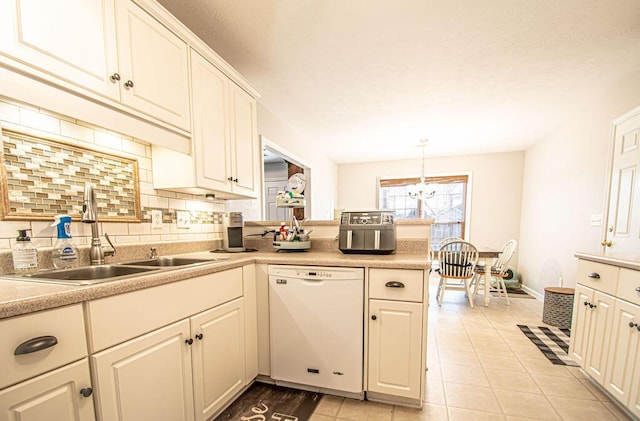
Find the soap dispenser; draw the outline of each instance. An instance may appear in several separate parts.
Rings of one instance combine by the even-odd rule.
[[[31,238],[27,235],[27,231],[32,231],[29,229],[17,230],[18,236],[16,239],[16,243],[13,248],[12,252],[13,264],[15,272],[19,274],[27,273],[36,271],[38,266],[37,257],[37,249],[31,242]]]
[[[55,268],[59,269],[75,267],[77,265],[79,253],[77,248],[73,243],[71,239],[71,216],[67,215],[54,215],[55,222],[51,225],[57,227],[57,240],[54,246],[52,254],[52,258]]]

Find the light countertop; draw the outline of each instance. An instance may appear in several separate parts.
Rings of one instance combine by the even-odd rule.
[[[244,266],[252,263],[267,264],[311,265],[315,266],[416,269],[427,269],[431,266],[426,253],[397,253],[389,255],[348,255],[333,251],[278,252],[271,250],[247,253],[219,253],[199,252],[183,254],[179,256],[208,259],[229,258],[214,263],[160,270],[134,277],[86,286],[82,286],[11,280],[0,277],[0,319],[124,293]]]
[[[581,252],[576,252],[575,256],[580,259],[592,261],[635,270],[640,270],[640,252],[624,253]]]

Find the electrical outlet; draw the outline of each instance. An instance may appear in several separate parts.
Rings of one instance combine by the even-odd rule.
[[[591,220],[590,225],[594,227],[602,226],[603,219],[603,215],[601,214],[594,214],[592,215],[591,216]]]
[[[163,224],[162,219],[162,211],[160,210],[152,210],[151,213],[151,225],[152,229],[161,229]]]
[[[178,211],[176,212],[177,220],[177,228],[186,228],[186,229],[190,228],[190,212],[186,211]]]

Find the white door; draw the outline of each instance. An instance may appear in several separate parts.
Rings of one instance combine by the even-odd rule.
[[[277,192],[286,190],[288,180],[273,180],[265,181],[265,195],[267,214],[266,221],[288,221],[290,209],[281,207],[277,207],[276,202]]]
[[[194,421],[191,364],[191,346],[185,342],[189,339],[189,320],[183,320],[93,355],[91,359],[97,395],[98,418],[102,421],[138,421],[143,420],[166,421]]]
[[[626,404],[629,400],[634,372],[634,366],[638,355],[640,342],[640,332],[637,328],[636,323],[640,323],[640,306],[635,305],[618,299],[615,303],[614,309],[612,330],[610,343],[608,345],[608,362],[604,385],[607,390],[619,400]]]
[[[368,390],[402,397],[420,399],[422,328],[422,305],[418,303],[402,302],[379,300],[369,300]]]
[[[259,168],[257,133],[256,106],[256,100],[235,84],[230,82],[231,115],[233,152],[232,157],[232,167],[234,172],[233,181],[233,189],[234,193],[257,198],[257,172]]]
[[[232,397],[243,388],[245,376],[244,306],[243,299],[240,298],[202,313],[191,318],[192,334],[194,341],[192,357],[193,361],[194,401],[195,405],[196,421],[204,421],[220,409]]]
[[[0,51],[51,76],[115,99],[119,99],[119,85],[111,81],[109,77],[118,71],[114,14],[114,0],[0,0]]]
[[[569,353],[570,357],[583,368],[585,364],[591,319],[592,313],[588,304],[592,301],[594,291],[577,283],[575,289],[574,310],[573,310],[571,334]]]
[[[214,66],[192,49],[191,53],[193,89],[192,93],[194,120],[194,128],[193,132],[195,149],[194,156],[196,160],[196,175],[199,186],[227,192],[231,190],[231,181],[227,179],[231,174],[230,162],[231,148],[229,134],[228,78]]]
[[[116,0],[117,20],[118,59],[120,71],[121,98],[123,103],[165,122],[187,131],[191,131],[190,119],[188,49],[187,44],[132,1],[128,0]]]
[[[637,251],[640,247],[640,183],[638,179],[640,167],[640,106],[632,112],[614,121],[614,129],[611,178],[609,192],[609,205],[605,236],[606,241],[611,241],[610,251],[618,253]]]
[[[610,337],[613,315],[613,308],[615,299],[611,296],[595,290],[594,296],[588,311],[592,312],[585,364],[584,368],[587,373],[601,384],[604,384],[604,375],[606,367],[608,351],[608,346]]]
[[[95,420],[93,399],[88,361],[87,358],[0,391],[0,420],[38,421],[62,420],[67,421],[90,421]],[[82,396],[81,391],[88,396]]]

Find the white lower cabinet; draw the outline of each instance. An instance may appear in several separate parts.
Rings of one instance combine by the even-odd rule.
[[[233,301],[197,315],[191,318],[191,329],[194,341],[192,349],[194,395],[196,421],[205,420],[215,413],[245,386],[245,361],[244,312],[243,299],[239,298]]]
[[[90,374],[88,360],[85,358],[76,362],[0,391],[0,420],[39,421],[62,420],[67,421],[90,421],[95,420]]]
[[[191,358],[191,347],[186,343],[190,338],[189,320],[183,320],[103,351],[91,356],[96,392],[96,400],[98,419],[104,421],[135,421],[140,420],[169,421],[194,420],[193,404]]]
[[[583,369],[592,378],[605,389],[633,414],[640,417],[640,271],[621,268],[611,265],[593,262],[580,259],[578,267],[578,277],[575,292],[570,350],[569,354]]]
[[[416,399],[420,399],[421,364],[422,324],[422,303],[417,303],[375,300],[369,300],[369,307],[368,387],[368,391]]]
[[[94,373],[94,384],[97,389],[98,418],[102,421],[135,421],[147,419],[157,421],[204,421],[217,412],[246,385],[245,376],[245,325],[243,297],[234,300],[98,353],[91,357]]]
[[[640,306],[620,300],[616,300],[614,311],[611,337],[609,344],[609,357],[604,385],[609,392],[622,402],[628,404],[630,408],[636,415],[640,415],[640,398],[639,394],[640,372],[640,331],[638,327],[640,323]]]

